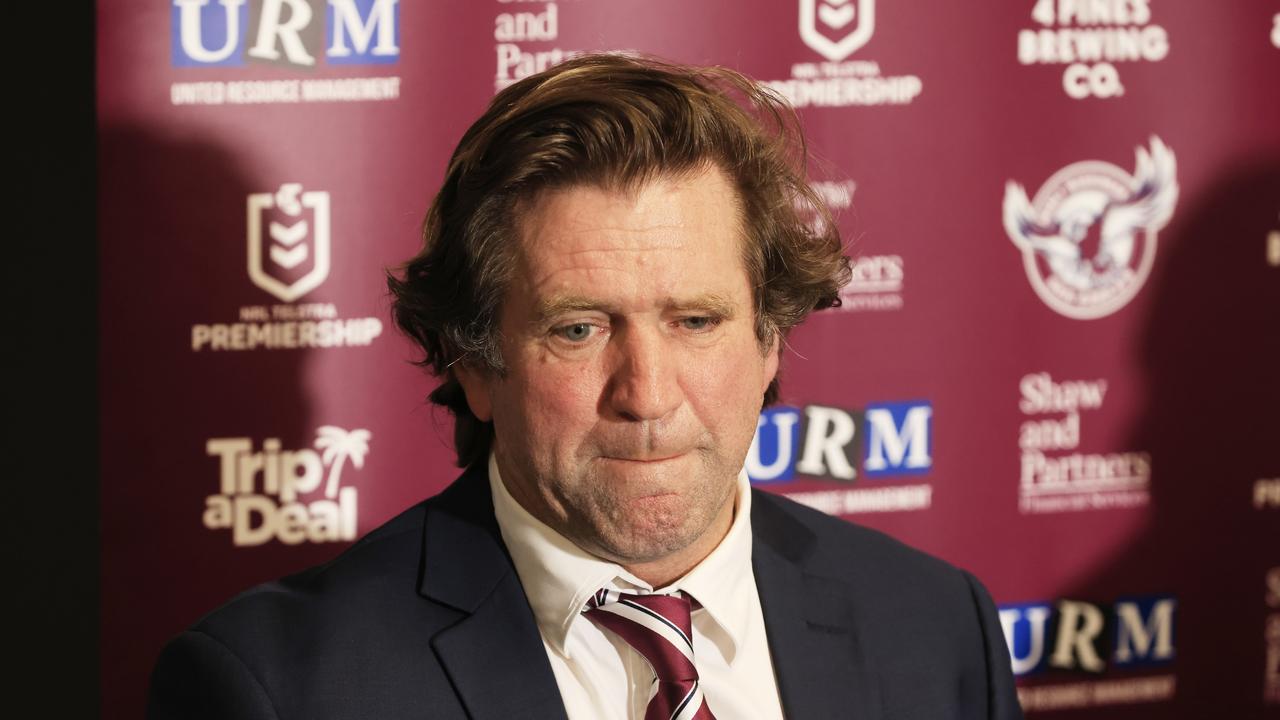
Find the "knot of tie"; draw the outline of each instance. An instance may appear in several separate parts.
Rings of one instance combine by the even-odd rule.
[[[601,589],[587,602],[586,616],[598,625],[614,633],[644,657],[652,667],[658,687],[646,710],[645,720],[714,720],[702,695],[694,662],[691,614],[695,606],[692,598],[682,593],[641,595]]]

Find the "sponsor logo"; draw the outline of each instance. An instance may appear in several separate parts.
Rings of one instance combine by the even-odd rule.
[[[559,36],[560,9],[557,3],[540,0],[498,0],[502,6],[517,2],[528,9],[501,12],[494,19],[494,33],[496,61],[495,91],[499,91],[519,80],[542,71],[582,53],[582,50],[567,50],[555,44]]]
[[[172,65],[179,67],[217,67],[240,66],[252,62],[307,68],[316,66],[322,57],[328,64],[343,65],[391,64],[399,61],[399,0],[393,0],[222,0],[172,0]]]
[[[911,103],[922,92],[923,84],[919,77],[911,74],[883,75],[877,61],[868,59],[848,60],[850,56],[864,48],[872,39],[875,32],[875,0],[798,0],[798,30],[800,38],[821,60],[806,60],[792,65],[790,79],[765,82],[797,108],[812,106],[824,107],[902,105]]]
[[[177,68],[212,68],[232,71],[253,64],[293,70],[311,71],[321,66],[384,66],[398,63],[400,56],[400,0],[171,0],[171,64]],[[296,78],[217,80],[172,83],[169,98],[174,105],[256,104],[393,100],[399,97],[400,77]]]
[[[905,261],[900,254],[862,255],[850,259],[851,279],[840,291],[840,304],[835,310],[843,312],[884,311],[898,310],[903,307],[902,289],[905,278]],[[839,181],[818,181],[811,183],[812,189],[823,201],[834,216],[851,207],[857,184],[851,180]],[[819,226],[819,232],[825,230],[816,222]]]
[[[331,271],[330,194],[322,191],[305,191],[300,183],[284,183],[273,193],[253,193],[247,196],[247,275],[252,284],[282,302],[271,306],[253,305],[240,307],[238,323],[198,323],[191,327],[191,346],[193,351],[319,348],[369,345],[382,333],[382,322],[374,317],[341,318],[333,303],[293,303],[321,287]]]
[[[1175,619],[1178,601],[1171,595],[1147,595],[1121,598],[1108,605],[1069,599],[1001,605],[998,613],[1016,678],[1027,679],[1053,673],[1086,675],[1097,679],[1067,683],[1053,682],[1019,687],[1019,698],[1025,711],[1160,701],[1173,698],[1176,678],[1168,671],[1176,656]],[[1126,677],[1113,679],[1104,677],[1111,670],[1125,671]],[[1133,674],[1153,671],[1162,672],[1134,678]]]
[[[1034,291],[1049,307],[1065,317],[1084,320],[1104,317],[1121,309],[1138,293],[1149,275],[1155,258],[1157,233],[1170,220],[1179,194],[1174,153],[1157,138],[1152,136],[1150,152],[1140,146],[1136,151],[1136,166],[1132,176],[1113,164],[1099,161],[1078,162],[1061,169],[1046,181],[1031,201],[1020,183],[1009,181],[1002,206],[1005,231],[1022,254],[1025,271]]]
[[[870,39],[874,31],[875,21],[875,0],[799,0],[799,32],[804,43],[830,61],[839,62],[865,45]]]
[[[883,480],[924,475],[932,469],[932,406],[927,401],[872,403],[860,411],[819,405],[771,407],[762,412],[745,465],[749,477],[756,485],[785,485],[803,479],[852,484],[860,477],[876,486]],[[917,483],[908,486],[866,487],[787,494],[794,499],[834,514],[928,508],[931,498],[931,486]]]
[[[210,530],[230,529],[232,544],[238,547],[257,546],[274,540],[287,544],[351,541],[357,537],[357,488],[342,485],[342,470],[349,463],[355,469],[361,469],[369,449],[370,431],[362,429],[348,431],[335,426],[318,427],[314,447],[285,451],[279,438],[266,438],[256,452],[251,439],[246,437],[213,438],[206,443],[206,454],[219,460],[219,492],[207,497],[202,523]]]
[[[1264,633],[1265,659],[1263,679],[1263,699],[1265,704],[1280,705],[1280,566],[1269,569],[1265,577],[1265,604],[1269,611],[1265,620]]]
[[[1149,0],[1037,0],[1031,11],[1031,17],[1040,27],[1019,30],[1017,45],[1017,60],[1024,65],[1044,64],[1065,66],[1061,82],[1064,92],[1073,99],[1122,97],[1125,91],[1116,62],[1159,62],[1168,55],[1170,47],[1167,31],[1161,26],[1153,23]]]
[[[274,193],[257,193],[247,196],[248,273],[253,283],[284,302],[292,302],[319,286],[328,276],[330,265],[330,242],[329,193],[320,191],[303,192],[299,183],[285,183]],[[306,273],[295,273],[305,263],[310,266]],[[267,227],[267,241],[262,240],[264,223]],[[275,218],[266,217],[274,212]]]
[[[852,201],[858,185],[852,180],[844,180],[840,181],[814,181],[810,183],[810,188],[819,196],[833,216],[852,207]],[[821,224],[817,222],[819,231],[826,229]],[[820,218],[813,217],[814,222]]]
[[[901,310],[904,304],[902,292],[905,275],[905,262],[901,255],[867,255],[854,257],[851,262],[851,281],[841,289],[839,311],[846,312]]]
[[[1082,438],[1082,417],[1103,407],[1108,385],[1106,379],[1055,381],[1047,371],[1025,375],[1021,380],[1019,408],[1028,419],[1020,426],[1018,443],[1021,450],[1019,493],[1020,512],[1031,514],[1145,506],[1149,501],[1152,461],[1149,453],[1136,451],[1097,453],[1068,452],[1079,450]]]

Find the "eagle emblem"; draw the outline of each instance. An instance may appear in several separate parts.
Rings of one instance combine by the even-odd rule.
[[[1010,238],[1022,252],[1029,279],[1040,298],[1060,314],[1077,319],[1094,319],[1114,313],[1134,298],[1149,273],[1154,258],[1157,232],[1170,221],[1179,194],[1174,153],[1157,137],[1152,136],[1149,149],[1137,147],[1135,168],[1132,176],[1110,163],[1090,160],[1065,167],[1049,179],[1031,201],[1021,183],[1007,182],[1003,208],[1003,224]]]

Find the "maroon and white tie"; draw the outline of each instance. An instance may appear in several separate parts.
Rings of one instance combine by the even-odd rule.
[[[589,602],[585,615],[600,626],[616,634],[644,657],[652,667],[656,676],[657,690],[647,706],[645,720],[715,720],[702,693],[693,660],[691,613],[693,600],[682,593],[670,594],[639,595],[600,589]]]

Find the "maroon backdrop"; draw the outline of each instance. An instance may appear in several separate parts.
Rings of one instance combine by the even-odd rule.
[[[699,64],[726,64],[768,83],[798,106],[815,154],[814,181],[835,208],[856,266],[843,308],[817,315],[791,337],[784,361],[783,407],[765,412],[748,465],[758,485],[887,532],[977,573],[995,595],[1029,715],[1108,718],[1255,717],[1280,710],[1280,99],[1280,8],[1273,2],[1027,0],[990,5],[862,0],[640,1],[140,0],[98,4],[101,283],[102,677],[104,715],[137,716],[162,642],[245,587],[332,557],[355,538],[453,479],[449,418],[423,404],[432,382],[409,363],[415,351],[390,325],[383,273],[418,249],[418,229],[453,145],[498,88],[582,50],[633,50]]]

